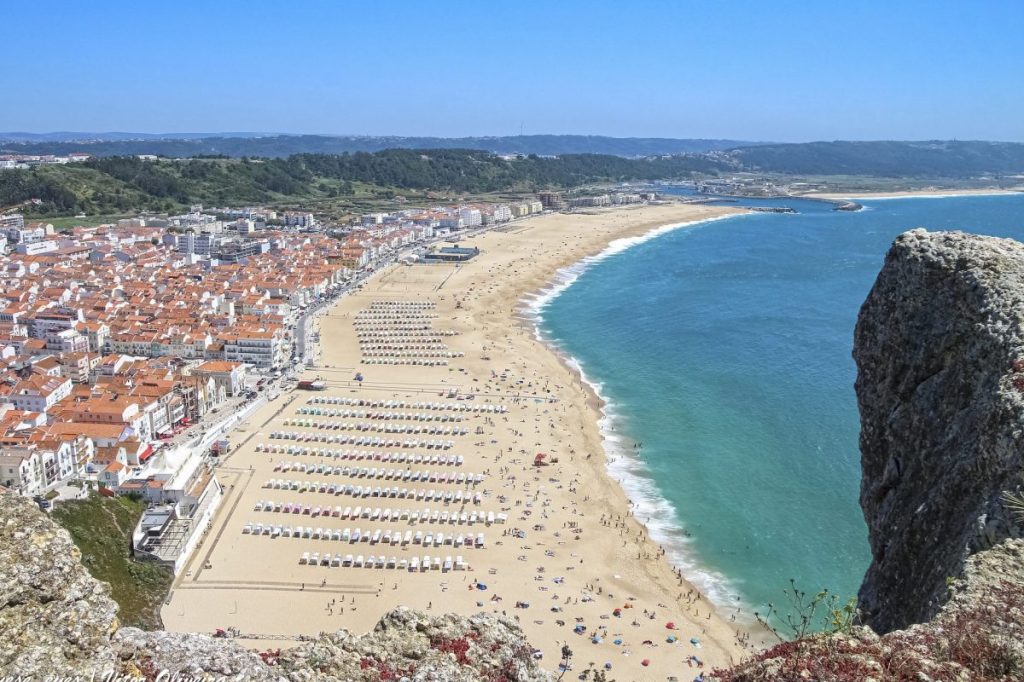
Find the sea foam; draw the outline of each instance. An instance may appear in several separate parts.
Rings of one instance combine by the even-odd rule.
[[[625,422],[615,406],[603,392],[603,383],[589,377],[578,359],[564,351],[555,340],[547,337],[542,330],[543,313],[550,303],[567,290],[593,265],[636,246],[677,230],[738,216],[728,215],[699,220],[664,225],[637,236],[615,239],[600,252],[557,271],[548,286],[520,301],[525,316],[532,321],[536,338],[556,351],[594,392],[603,404],[598,423],[607,460],[607,470],[633,504],[632,509],[634,517],[645,525],[652,540],[664,548],[668,562],[682,571],[683,576],[716,606],[732,608],[743,606],[743,613],[749,613],[727,576],[702,564],[691,546],[691,541],[680,526],[680,517],[674,505],[661,494],[646,467],[633,448],[631,439],[624,435]]]

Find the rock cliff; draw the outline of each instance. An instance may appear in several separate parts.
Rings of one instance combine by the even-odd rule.
[[[783,682],[808,680],[894,682],[910,681],[1007,682],[1024,679],[1024,542],[1019,524],[1002,503],[1003,491],[1018,492],[1024,484],[1024,247],[1015,241],[955,233],[933,233],[915,229],[897,238],[859,315],[855,333],[856,391],[861,415],[862,501],[873,558],[860,591],[859,604],[867,627],[783,643],[730,670],[714,671],[717,682]]]
[[[376,682],[383,680],[507,681],[540,682],[552,679],[535,662],[521,630],[513,619],[488,615],[465,618],[454,616],[434,617],[402,608],[386,615],[370,633],[358,637],[343,630],[280,652],[253,653],[256,643],[165,632],[149,632],[117,626],[116,607],[106,585],[93,579],[80,562],[80,554],[68,534],[26,499],[0,493],[0,676],[22,676],[41,681],[49,676],[123,675],[154,681],[163,673],[201,679],[228,676],[257,682],[283,679],[299,681],[336,680]]]
[[[715,671],[708,682],[1015,682],[1024,679],[1024,540],[1008,540],[967,560],[963,576],[951,589],[952,597],[932,621],[880,636],[866,627],[855,627],[849,632],[814,637],[801,641],[783,643],[729,670]]]
[[[961,576],[967,557],[1021,532],[1001,502],[1003,491],[1019,491],[1024,484],[1024,246],[1016,241],[951,232],[930,233],[918,228],[897,238],[859,315],[853,351],[858,368],[856,390],[861,416],[860,444],[862,460],[861,504],[868,526],[873,559],[858,596],[864,622],[881,634],[934,617],[947,597],[947,579]]]
[[[862,502],[874,558],[861,589],[860,603],[871,629],[864,627],[779,645],[730,670],[716,671],[711,678],[723,682],[775,682],[812,680],[898,682],[913,680],[992,682],[1024,679],[1024,541],[1000,495],[1024,486],[1024,245],[1007,240],[914,230],[897,239],[860,314],[855,335],[856,389],[862,417]],[[486,615],[432,617],[402,608],[384,616],[373,632],[358,637],[343,630],[282,652],[253,653],[246,642],[119,627],[107,586],[89,577],[68,534],[24,498],[0,494],[0,676],[126,675],[155,681],[161,672],[193,678],[239,676],[252,680],[355,680],[536,681],[553,679],[537,666],[515,620]]]

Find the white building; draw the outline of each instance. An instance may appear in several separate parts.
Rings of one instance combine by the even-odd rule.
[[[10,402],[19,410],[34,412],[45,413],[58,402],[70,395],[73,385],[70,378],[61,376],[56,377],[35,375],[19,382],[9,396]]]
[[[470,228],[482,225],[482,215],[480,210],[472,208],[461,208],[458,213],[463,228]]]
[[[59,244],[56,240],[48,239],[43,240],[18,243],[15,248],[16,253],[27,255],[37,255],[39,254],[53,252],[59,249]]]
[[[507,205],[502,204],[494,206],[494,211],[493,218],[495,223],[511,221],[512,217],[511,208]]]

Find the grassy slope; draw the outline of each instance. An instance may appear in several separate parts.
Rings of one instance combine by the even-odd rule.
[[[92,576],[111,585],[112,595],[119,606],[119,619],[123,625],[152,630],[162,628],[159,611],[173,580],[171,571],[155,564],[133,560],[130,554],[130,540],[132,531],[145,509],[145,504],[122,497],[110,498],[92,495],[84,500],[57,503],[53,513],[54,519],[68,530],[83,556],[82,561]]]

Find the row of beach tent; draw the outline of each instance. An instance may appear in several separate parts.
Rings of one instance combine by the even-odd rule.
[[[482,504],[482,496],[480,492],[473,493],[461,490],[450,491],[420,488],[376,487],[356,485],[331,484],[320,481],[301,481],[290,479],[271,479],[264,484],[263,488],[268,489],[291,490],[301,493],[308,492],[316,492],[338,496],[344,496],[360,498],[384,498],[403,499],[454,504]]]
[[[313,509],[319,509],[317,516],[328,516],[336,518],[353,520],[364,518],[374,521],[408,521],[411,526],[420,523],[436,523],[456,525],[473,525],[480,523],[487,525],[506,523],[508,516],[505,512],[462,511],[426,508],[422,510],[397,509],[365,506],[347,506],[343,509],[339,506],[313,506],[296,502],[285,503],[260,500],[254,506],[253,511],[289,514],[313,515]]]
[[[316,396],[307,400],[307,404],[328,404],[390,409],[420,409],[439,410],[459,412],[505,413],[509,410],[506,405],[488,403],[442,402],[415,402],[400,400],[371,400],[338,396]]]
[[[475,535],[451,534],[407,530],[404,534],[401,529],[332,529],[305,527],[295,527],[249,522],[243,528],[242,533],[260,536],[283,537],[332,541],[354,544],[364,542],[372,545],[383,544],[395,546],[407,546],[412,545],[465,547],[471,549],[481,549],[485,547],[484,533]]]
[[[362,357],[360,360],[361,364],[372,365],[407,365],[433,367],[447,366],[449,364],[448,360],[442,359],[429,359],[413,358],[391,357]]]
[[[412,332],[421,332],[446,336],[454,336],[459,334],[459,331],[448,329],[435,329],[431,323],[427,322],[409,322],[405,323],[395,322],[365,321],[355,321],[353,324],[357,333],[361,331],[382,331],[401,332],[405,333]]]
[[[291,440],[302,442],[319,442],[365,446],[382,447],[422,448],[431,449],[451,449],[454,445],[454,441],[432,439],[428,440],[412,439],[399,440],[382,438],[377,436],[355,436],[344,434],[340,435],[289,431],[274,431],[269,434],[270,439]]]
[[[458,351],[436,350],[388,350],[375,349],[361,351],[364,360],[371,359],[418,359],[455,358],[464,356],[464,352]]]
[[[469,433],[468,429],[458,427],[426,426],[416,426],[409,424],[385,424],[363,423],[315,420],[293,418],[284,420],[283,426],[295,426],[325,430],[345,430],[367,432],[396,433],[439,435],[465,435]]]
[[[317,552],[305,552],[299,559],[300,564],[316,566],[346,567],[355,568],[373,568],[405,570],[411,572],[426,572],[432,569],[445,573],[453,570],[462,571],[468,570],[468,566],[459,555],[453,561],[451,556],[446,556],[442,562],[441,557],[422,556],[422,560],[418,557],[397,559],[394,555],[388,559],[383,555],[376,557],[370,555],[365,560],[361,554],[354,557],[350,554],[343,557],[336,553],[332,558],[328,552],[321,557]]]
[[[302,447],[290,445],[267,444],[261,442],[256,445],[256,452],[263,452],[273,454],[286,454],[294,456],[315,456],[337,460],[358,461],[373,461],[418,464],[427,464],[441,466],[462,466],[465,460],[464,456],[452,454],[445,455],[431,454],[422,454],[407,452],[391,452],[356,450],[334,450],[323,448]]]
[[[415,482],[434,482],[446,484],[476,485],[485,481],[485,475],[481,473],[476,474],[463,472],[403,469],[388,469],[372,467],[336,467],[327,466],[321,463],[317,464],[296,463],[284,461],[275,466],[274,471],[335,475],[357,478],[392,480],[401,480]]]
[[[285,526],[252,522],[247,522],[241,533],[259,536],[283,537],[343,542],[353,544],[363,542],[373,545],[382,544],[397,546],[419,545],[424,546],[444,546],[465,547],[471,549],[481,549],[485,547],[484,534],[450,534],[408,530],[404,532],[399,529],[339,529]]]
[[[300,407],[295,414],[302,415],[307,415],[333,417],[360,418],[376,420],[396,420],[452,422],[459,422],[463,421],[462,415],[454,415],[442,414],[436,415],[425,412],[372,412],[364,410],[346,410],[306,407]]]
[[[422,309],[427,309],[436,307],[436,301],[409,300],[377,299],[370,303],[369,309],[386,309],[399,308]]]
[[[373,330],[361,330],[357,331],[357,336],[383,337],[398,340],[410,340],[418,342],[429,341],[435,340],[440,341],[443,336],[450,336],[458,334],[453,330],[417,330],[413,331],[393,330],[382,330],[377,331]]]
[[[388,351],[392,350],[401,351],[419,350],[430,351],[443,351],[449,348],[446,343],[418,341],[411,341],[407,342],[380,338],[378,339],[368,339],[360,340],[359,345],[363,352],[370,351]]]
[[[392,320],[404,322],[429,320],[439,318],[438,314],[419,311],[368,311],[364,310],[357,313],[355,319],[358,322],[373,321],[385,321]]]

